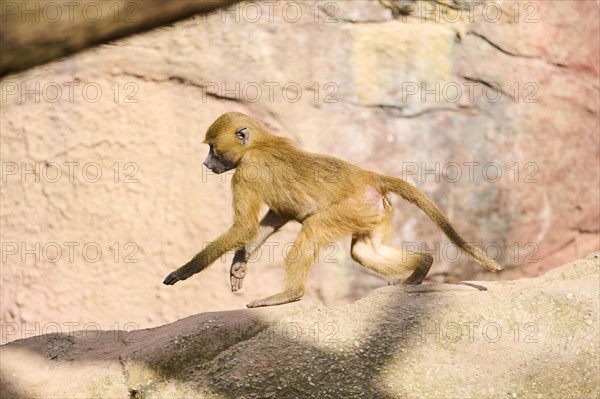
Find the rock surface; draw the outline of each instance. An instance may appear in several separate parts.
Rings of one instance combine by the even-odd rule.
[[[196,18],[105,45],[1,81],[2,105],[0,112],[2,180],[0,195],[1,284],[1,342],[33,331],[40,334],[58,325],[62,331],[92,323],[102,329],[118,329],[130,324],[142,328],[169,323],[190,314],[240,308],[252,300],[278,292],[282,282],[283,258],[298,226],[286,226],[253,261],[240,294],[231,294],[228,282],[230,254],[197,277],[173,287],[162,286],[163,278],[230,226],[230,173],[223,181],[201,167],[207,149],[201,143],[206,127],[224,111],[242,111],[259,118],[274,132],[294,139],[302,148],[339,157],[369,169],[404,177],[431,196],[467,239],[484,244],[506,269],[496,276],[456,255],[442,234],[420,211],[396,199],[392,244],[400,247],[433,251],[435,259],[429,282],[454,282],[463,279],[507,279],[535,275],[599,249],[599,91],[600,39],[597,1],[488,2],[460,12],[430,1],[414,2],[412,13],[405,17],[387,0],[310,2],[247,3],[205,18]],[[349,303],[387,283],[350,260],[348,239],[325,249],[310,276],[308,297],[330,306]]]
[[[596,398],[600,393],[600,366],[599,303],[600,253],[592,253],[586,258],[553,270],[538,278],[512,281],[386,287],[353,304],[330,309],[316,302],[302,302],[278,307],[199,314],[158,328],[135,331],[81,331],[70,334],[49,334],[15,341],[0,347],[2,390],[18,398],[292,398],[374,398],[507,397],[530,398]]]

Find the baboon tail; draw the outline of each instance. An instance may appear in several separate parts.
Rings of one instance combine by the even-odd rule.
[[[500,271],[502,268],[499,264],[489,257],[478,247],[465,241],[457,232],[443,213],[432,200],[411,184],[399,178],[383,175],[378,175],[380,189],[384,192],[391,192],[399,195],[404,199],[417,206],[440,228],[453,244],[472,257],[474,261],[480,264],[489,270],[495,272]]]

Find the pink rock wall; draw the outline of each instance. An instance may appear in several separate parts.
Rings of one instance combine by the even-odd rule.
[[[205,130],[220,113],[233,110],[248,113],[263,121],[273,132],[292,138],[306,150],[330,154],[379,172],[405,177],[433,198],[468,239],[479,242],[507,268],[494,276],[457,254],[446,239],[418,209],[394,199],[396,231],[391,242],[406,249],[433,250],[436,260],[429,280],[500,279],[535,275],[599,248],[599,42],[598,1],[490,2],[478,5],[462,2],[459,10],[430,2],[405,3],[409,16],[393,13],[393,2],[314,2],[243,3],[228,11],[186,21],[100,47],[54,63],[3,79],[0,117],[2,170],[1,212],[2,270],[2,341],[60,329],[139,328],[167,323],[194,313],[239,308],[251,300],[276,292],[280,288],[286,244],[291,242],[299,226],[286,226],[253,261],[241,293],[229,293],[228,272],[232,255],[177,287],[162,286],[163,277],[227,228],[231,221],[229,182],[202,169],[206,148],[201,143]],[[326,306],[350,302],[386,282],[351,261],[348,239],[325,250],[310,274],[308,298],[319,298]]]

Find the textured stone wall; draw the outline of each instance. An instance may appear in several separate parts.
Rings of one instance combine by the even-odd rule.
[[[239,308],[249,301],[279,291],[283,272],[283,255],[299,226],[286,226],[252,264],[241,293],[229,292],[228,273],[232,255],[191,279],[172,288],[160,284],[166,274],[183,263],[228,227],[231,221],[229,181],[232,175],[215,176],[201,167],[207,148],[201,142],[207,126],[224,111],[243,111],[261,120],[275,133],[290,137],[305,149],[337,156],[369,169],[406,178],[433,198],[467,238],[485,245],[507,269],[497,277],[456,254],[445,238],[419,210],[396,199],[392,244],[410,249],[433,250],[436,257],[430,280],[492,279],[534,275],[598,248],[599,164],[599,52],[598,1],[565,1],[461,3],[462,10],[430,2],[405,3],[408,16],[398,12],[397,3],[368,1],[306,2],[243,3],[229,10],[193,19],[112,43],[2,80],[1,141],[2,340],[55,329],[147,327],[162,324],[194,313]],[[349,256],[349,239],[325,249],[310,274],[308,298],[318,298],[327,306],[349,302],[386,283],[354,263]]]

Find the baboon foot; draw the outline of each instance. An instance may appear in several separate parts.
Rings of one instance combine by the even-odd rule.
[[[395,285],[399,284],[408,285],[420,285],[428,273],[433,262],[433,257],[429,254],[422,254],[421,259],[419,264],[413,272],[408,278],[404,279],[399,279],[391,281],[388,285]]]
[[[231,289],[233,293],[241,289],[243,284],[243,280],[246,274],[247,268],[247,262],[236,262],[235,259],[231,266],[230,271],[230,277]]]
[[[249,308],[254,308],[258,307],[278,305],[298,301],[303,296],[303,292],[296,293],[291,291],[285,291],[278,294],[273,295],[265,298],[253,301],[245,306]]]

